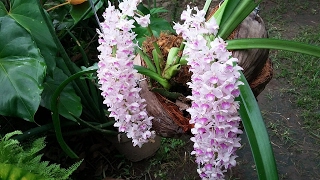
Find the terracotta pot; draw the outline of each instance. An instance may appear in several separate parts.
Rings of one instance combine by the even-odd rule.
[[[132,140],[128,138],[125,134],[119,134],[118,136],[111,139],[110,140],[118,151],[122,154],[129,160],[133,162],[137,162],[148,158],[153,156],[160,147],[161,143],[161,137],[157,136],[155,137],[154,142],[150,142],[146,143],[140,148],[137,146],[133,147]]]

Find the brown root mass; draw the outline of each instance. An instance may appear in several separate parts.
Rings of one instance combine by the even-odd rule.
[[[169,52],[172,47],[180,47],[181,44],[183,40],[182,36],[178,36],[170,34],[166,32],[161,32],[159,37],[158,38],[152,37],[148,37],[143,43],[143,49],[147,54],[150,57],[152,57],[152,50],[154,49],[153,42],[156,42],[159,46],[164,58],[165,61]]]

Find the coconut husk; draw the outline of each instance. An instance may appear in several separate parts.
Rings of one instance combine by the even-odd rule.
[[[233,51],[233,57],[238,58],[239,60],[239,66],[240,66],[244,69],[243,72],[248,82],[251,83],[259,76],[261,71],[264,67],[268,59],[269,54],[269,50],[267,49],[249,49],[247,50],[241,50]],[[251,38],[266,38],[268,37],[264,22],[260,16],[254,13],[251,13],[239,26],[236,30],[234,35],[234,39]],[[272,71],[272,68],[269,70]]]
[[[153,124],[153,128],[157,133],[159,135],[163,137],[176,137],[184,133],[188,133],[193,125],[189,125],[190,116],[185,111],[191,104],[183,98],[175,101],[176,102],[171,101],[157,93],[150,91],[148,81],[141,81],[140,84],[141,89],[140,93],[141,97],[145,99],[147,104],[147,110],[150,116],[154,116]],[[233,51],[233,56],[239,59],[239,65],[244,68],[243,72],[250,85],[251,88],[255,96],[257,97],[265,87],[267,83],[271,80],[273,74],[272,63],[268,56],[269,50],[261,49],[252,49],[248,50],[241,50]],[[253,13],[251,13],[236,29],[230,36],[229,39],[244,38],[263,38],[267,37],[267,33],[265,26],[261,17]],[[161,50],[165,58],[171,47],[179,47],[182,39],[179,35],[178,37],[164,33],[162,33],[159,39],[148,39],[144,44],[144,49],[150,56],[153,49],[151,43],[156,42],[159,44]],[[190,81],[192,73],[188,71],[190,67],[186,65],[181,67],[180,72],[170,80],[179,85],[178,89],[172,89],[173,91],[180,90],[181,93],[185,95],[192,93],[186,84],[186,83]],[[140,58],[136,58],[140,62],[137,64],[143,64]],[[171,42],[165,42],[167,41],[173,41]]]
[[[146,109],[149,116],[154,116],[152,129],[155,130],[157,134],[163,137],[175,137],[183,134],[191,128],[189,124],[189,119],[186,117],[184,117],[178,106],[174,103],[168,100],[162,96],[158,93],[150,91],[149,85],[147,79],[143,75],[136,73],[135,75],[136,79],[140,79],[139,86],[141,89],[140,94],[141,98],[145,99],[147,104]],[[143,62],[138,54],[134,60],[134,65],[142,65]]]
[[[166,99],[159,94],[151,91],[149,89],[147,81],[141,81],[140,84],[141,91],[140,92],[140,96],[145,99],[147,104],[146,109],[149,116],[154,116],[153,123],[153,128],[157,134],[163,137],[175,137],[180,135],[184,133],[189,130],[189,120],[183,116],[183,114],[176,105],[172,102],[167,101]],[[187,122],[187,126],[184,127],[183,122]],[[179,123],[179,119],[181,121],[182,123]]]
[[[273,69],[272,62],[269,58],[256,78],[249,83],[250,87],[252,90],[255,97],[256,97],[264,90],[266,85],[269,83],[273,76]]]

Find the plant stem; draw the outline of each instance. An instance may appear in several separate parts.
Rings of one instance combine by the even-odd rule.
[[[159,58],[161,58],[162,62],[163,60],[163,55],[158,44],[157,45],[156,41],[154,41],[152,43],[158,54]],[[147,29],[153,41],[155,39],[155,37],[150,26],[148,24]]]
[[[89,13],[92,9],[93,8],[88,8],[85,12],[80,18],[77,22],[76,22],[70,27],[68,28],[71,30],[75,27],[76,27],[78,23],[84,19]],[[63,39],[64,37],[67,33],[65,31],[59,38],[59,39]],[[93,5],[95,6],[99,1],[95,1],[97,2]]]
[[[58,87],[54,93],[51,98],[51,102],[52,116],[55,132],[58,142],[63,150],[69,157],[74,158],[78,158],[78,157],[70,148],[66,143],[63,138],[61,130],[58,107],[59,100],[59,96],[67,84],[87,73],[92,73],[96,71],[95,69],[92,70],[82,71],[75,74],[71,76],[66,80],[61,83]]]
[[[53,123],[49,123],[38,127],[33,128],[24,132],[20,135],[18,135],[14,137],[12,137],[20,142],[25,141],[23,140],[28,139],[33,136],[38,136],[43,133],[53,129],[54,127]],[[64,127],[78,124],[72,121],[69,121],[64,123],[63,122],[62,127]]]
[[[156,7],[156,0],[153,0],[153,5],[155,9]]]
[[[70,4],[70,0],[69,0],[64,3],[57,5],[46,10],[48,12],[61,6],[63,6],[69,4]]]
[[[94,102],[94,104],[98,105],[99,110],[100,114],[100,118],[98,119],[104,120],[102,121],[107,122],[106,116],[104,114],[103,108],[101,103],[98,98],[101,97],[97,92],[98,91],[94,83],[90,80],[89,79],[87,84],[88,84],[90,92],[92,96],[91,96]],[[67,31],[69,34],[75,41],[78,46],[80,51],[82,55],[83,60],[86,67],[88,67],[90,66],[88,58],[83,48],[75,36],[67,29]]]
[[[181,56],[182,58],[182,53],[185,47],[185,42],[184,44],[185,41],[185,40],[181,42],[183,43],[181,43],[179,48],[179,52],[181,52],[181,55],[178,55],[175,61],[177,65],[178,64],[180,63]]]
[[[153,42],[152,41],[153,46],[156,51],[157,55],[157,62],[155,62],[155,66],[156,64],[158,74],[160,74],[161,76],[162,71],[161,71],[164,67],[165,66],[163,58],[163,55],[161,51],[159,46],[155,40],[157,39],[155,37],[150,26],[149,24],[147,27],[147,29],[151,37]],[[153,54],[153,58],[155,57]]]
[[[102,31],[102,28],[98,17],[95,9],[95,6],[92,0],[89,0],[90,5],[95,17],[95,19],[101,31]],[[99,2],[98,0],[97,2]]]
[[[66,30],[71,37],[76,43],[79,49],[82,56],[82,57],[85,67],[89,67],[90,66],[88,58],[85,52],[77,38],[72,34],[68,28],[66,28]]]
[[[77,71],[71,61],[69,57],[61,43],[56,34],[52,24],[48,17],[43,11],[44,10],[40,10],[41,13],[44,18],[45,21],[49,30],[58,49],[64,62],[63,66],[67,67],[63,69],[68,69],[69,72],[66,72],[67,75],[71,74],[75,74]],[[81,101],[85,102],[83,103],[91,112],[91,113],[95,115],[100,114],[99,109],[92,99],[89,92],[88,87],[87,87],[85,82],[78,79],[76,79],[75,82],[74,87],[77,93],[80,97]],[[38,1],[39,6],[41,5]],[[41,9],[43,7],[38,7]]]
[[[203,10],[207,13],[208,10],[212,1],[213,0],[206,0]]]
[[[94,126],[78,117],[74,116],[73,117],[77,119],[77,121],[93,130],[97,132],[109,135],[115,135],[119,133],[115,131],[102,129],[104,127],[108,127],[113,125],[114,123],[114,121],[112,121],[102,124],[95,126]]]

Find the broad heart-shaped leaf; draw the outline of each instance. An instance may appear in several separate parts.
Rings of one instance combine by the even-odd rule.
[[[82,110],[81,99],[76,94],[71,84],[68,84],[64,89],[60,95],[59,100],[58,108],[59,112],[59,114],[70,120],[75,120],[73,116],[80,117]],[[44,90],[42,94],[41,106],[51,110],[51,98],[54,92],[62,82],[68,78],[68,76],[63,73],[61,69],[55,68],[53,75],[53,77],[47,76],[45,81],[44,84]],[[69,114],[71,113],[72,115]]]
[[[0,2],[0,15],[4,16],[8,16],[13,19],[31,34],[39,49],[42,55],[43,56],[48,67],[48,72],[50,75],[56,66],[55,61],[55,57],[57,52],[57,48],[55,44],[51,35],[38,6],[38,0],[10,0],[11,8],[9,11],[6,10],[2,2]],[[0,35],[3,36],[3,34]]]
[[[0,115],[13,116],[22,118],[26,120],[33,121],[34,115],[37,110],[40,103],[41,95],[40,95],[43,89],[42,84],[45,74],[46,66],[44,60],[41,56],[39,50],[28,32],[15,21],[7,16],[4,17],[0,17],[0,82],[1,86],[0,91]]]
[[[0,3],[0,17],[4,16],[8,13],[6,13],[6,9],[3,3],[1,1]]]

